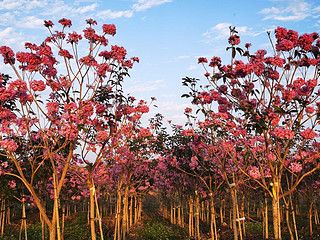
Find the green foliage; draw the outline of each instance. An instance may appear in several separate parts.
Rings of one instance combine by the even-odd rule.
[[[141,239],[146,240],[174,240],[185,239],[185,234],[183,230],[183,229],[173,226],[171,227],[163,225],[163,224],[156,221],[147,221],[143,227],[143,228],[137,230],[137,232],[141,238]]]

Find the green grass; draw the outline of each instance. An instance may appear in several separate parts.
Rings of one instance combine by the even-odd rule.
[[[186,239],[184,230],[178,227],[174,226],[167,226],[160,222],[152,221],[146,221],[142,227],[138,229],[136,229],[136,233],[140,236],[139,239],[148,240],[175,240]]]

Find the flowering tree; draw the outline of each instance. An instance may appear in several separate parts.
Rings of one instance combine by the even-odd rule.
[[[320,43],[317,33],[299,35],[294,31],[278,27],[275,31],[276,42],[273,55],[267,55],[266,50],[258,50],[255,54],[251,54],[249,50],[251,44],[246,44],[246,51],[237,46],[241,41],[234,28],[230,28],[230,34],[228,50],[231,50],[231,63],[223,66],[219,57],[213,57],[209,63],[210,71],[207,67],[207,58],[199,58],[199,63],[203,64],[208,82],[208,88],[198,90],[196,86],[196,79],[186,78],[184,82],[191,90],[190,94],[185,96],[193,97],[193,103],[198,105],[207,118],[214,122],[216,114],[224,114],[225,118],[236,123],[242,130],[234,133],[234,142],[239,144],[224,148],[234,163],[242,173],[256,181],[272,198],[272,204],[274,231],[274,239],[281,239],[280,204],[280,199],[291,194],[303,178],[316,171],[319,167],[318,135],[317,131],[319,119],[318,66],[319,49]],[[282,177],[285,170],[291,173],[294,179],[289,189],[281,189]],[[240,148],[242,152],[241,162],[235,150]],[[240,60],[236,58],[237,54],[246,60]],[[311,168],[305,168],[310,162],[313,163]]]
[[[124,77],[128,75],[128,70],[138,58],[126,59],[126,50],[122,47],[114,45],[110,50],[104,50],[108,45],[107,35],[113,35],[117,32],[114,24],[103,24],[101,34],[97,33],[94,27],[98,23],[91,19],[87,20],[88,27],[83,30],[83,34],[66,31],[73,25],[69,19],[62,19],[58,21],[63,26],[61,30],[53,31],[54,24],[50,21],[45,21],[44,25],[48,28],[50,35],[39,45],[25,42],[26,52],[19,52],[15,53],[7,46],[0,47],[0,52],[4,59],[4,63],[11,66],[16,75],[13,81],[1,78],[1,87],[0,126],[2,155],[8,158],[15,166],[17,174],[8,172],[4,174],[13,175],[22,181],[30,193],[50,231],[50,239],[61,239],[60,232],[58,201],[65,178],[77,155],[88,156],[89,152],[94,153],[93,163],[88,162],[88,166],[96,167],[102,160],[104,155],[116,146],[112,144],[112,137],[120,131],[121,127],[118,123],[125,120],[123,116],[139,117],[145,108],[140,105],[140,110],[123,114],[126,108],[125,100],[121,87]],[[54,193],[54,205],[52,219],[47,215],[44,204],[39,197],[34,180],[43,165],[49,165]],[[79,47],[82,43],[88,51],[81,57]],[[90,175],[87,182],[91,192],[95,189]],[[91,229],[92,239],[95,239],[94,228]],[[30,171],[26,174],[26,164]]]

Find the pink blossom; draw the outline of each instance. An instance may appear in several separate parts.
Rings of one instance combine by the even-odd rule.
[[[235,35],[231,35],[228,40],[229,44],[232,45],[236,45],[240,44],[240,37],[238,35],[234,34]]]
[[[307,154],[307,152],[301,150],[300,149],[294,157],[294,159],[298,160],[302,160],[302,159],[306,158]]]
[[[252,178],[257,179],[261,178],[261,174],[258,167],[254,166],[251,166],[248,172],[248,173]]]
[[[280,128],[276,128],[272,131],[272,135],[275,137],[282,139],[293,139],[294,137],[294,132],[293,132],[289,129]]]
[[[192,111],[192,109],[188,107],[186,108],[185,109],[185,113],[191,113]]]
[[[265,170],[264,175],[265,178],[269,178],[273,176],[272,175],[270,169],[269,168]]]
[[[12,152],[17,150],[18,146],[17,143],[12,140],[8,139],[4,139],[6,140],[0,141],[1,147],[2,147],[8,151],[12,151]]]
[[[146,128],[140,128],[138,135],[138,137],[144,137],[151,136],[152,135],[150,131],[150,129]]]
[[[269,153],[268,153],[266,157],[267,157],[267,160],[271,161],[275,161],[277,158],[275,154],[271,152]]]
[[[142,113],[148,113],[149,111],[149,107],[146,105],[141,105],[136,107],[136,111]]]
[[[293,172],[297,173],[301,171],[302,170],[302,166],[301,163],[297,162],[291,162],[289,166],[289,169]]]
[[[109,132],[105,130],[106,131],[101,131],[97,134],[96,139],[101,142],[104,142],[109,136]]]
[[[198,58],[198,63],[207,63],[208,62],[207,58],[203,57],[199,57],[201,58]]]
[[[13,179],[12,181],[9,181],[8,184],[10,187],[11,188],[15,188],[16,187],[16,183]]]
[[[38,80],[34,80],[30,82],[30,86],[33,91],[44,91],[46,87],[45,83],[41,80],[37,81]]]
[[[307,113],[312,114],[315,110],[313,107],[309,106],[307,106],[305,110]]]
[[[191,161],[189,165],[193,171],[198,165],[198,160],[197,156],[193,156],[191,159]]]
[[[194,134],[194,130],[192,129],[188,129],[183,131],[182,130],[182,135],[189,137],[189,136],[193,136]]]
[[[308,139],[313,139],[316,135],[316,134],[312,129],[308,128],[306,130],[300,133],[303,138]]]
[[[72,25],[71,20],[70,20],[63,18],[58,21],[58,22],[64,26],[62,27],[71,27]]]
[[[104,24],[102,27],[104,33],[107,34],[114,36],[116,33],[116,26],[113,24]]]

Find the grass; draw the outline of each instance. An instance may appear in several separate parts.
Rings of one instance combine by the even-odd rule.
[[[145,221],[143,225],[135,230],[136,236],[138,236],[134,239],[153,240],[179,240],[186,239],[186,235],[183,229],[180,228],[176,226],[169,226],[165,223],[152,220],[147,220],[149,221]]]

